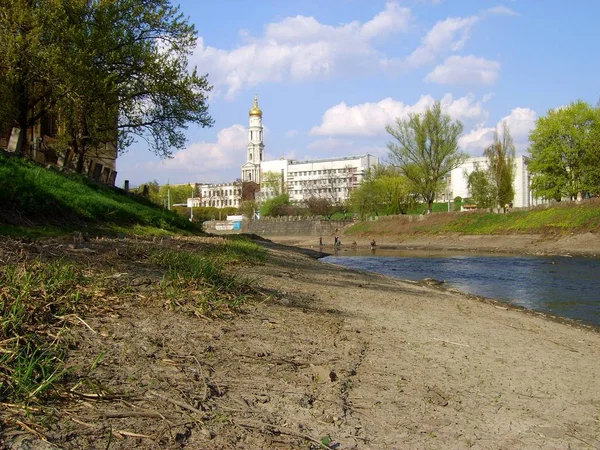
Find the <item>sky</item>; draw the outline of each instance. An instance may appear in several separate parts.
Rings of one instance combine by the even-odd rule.
[[[596,0],[565,1],[561,0],[413,0],[391,1],[365,0],[224,0],[211,2],[179,1],[181,11],[197,29],[198,41],[189,63],[205,74],[213,87],[208,102],[214,126],[209,129],[191,125],[186,132],[187,146],[168,160],[159,160],[139,141],[117,160],[118,186],[128,179],[132,187],[154,179],[162,184],[231,182],[241,177],[241,166],[246,160],[248,113],[256,93],[263,114],[265,160],[285,158],[308,160],[340,156],[373,155],[386,162],[390,137],[384,128],[408,117],[408,113],[419,113],[439,99],[448,114],[465,125],[459,146],[472,156],[481,156],[485,147],[491,144],[494,130],[506,121],[519,154],[527,154],[528,136],[536,121],[550,110],[580,99],[595,105],[600,99],[600,32],[597,25],[600,3]]]

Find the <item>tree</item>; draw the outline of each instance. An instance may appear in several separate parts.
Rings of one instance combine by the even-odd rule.
[[[476,203],[479,208],[491,208],[497,203],[497,191],[493,183],[490,178],[490,171],[482,169],[478,166],[476,166],[474,171],[467,175],[467,184],[472,200]]]
[[[396,167],[380,164],[368,172],[360,186],[351,193],[350,200],[350,207],[363,221],[370,213],[399,214],[406,214],[415,202],[411,183]]]
[[[285,193],[285,188],[283,180],[283,175],[278,172],[269,171],[261,174],[261,190],[266,196],[271,197],[276,197],[280,196]]]
[[[261,208],[261,216],[265,217],[269,216],[273,217],[284,216],[288,216],[291,208],[289,196],[286,194],[282,194],[275,197],[269,199],[264,202]]]
[[[422,114],[410,113],[408,119],[396,119],[396,127],[387,126],[386,130],[396,141],[390,141],[388,145],[390,162],[398,167],[403,175],[409,179],[416,193],[421,196],[428,206],[428,212],[431,212],[434,199],[442,187],[447,174],[462,164],[468,156],[458,150],[458,140],[463,130],[463,124],[459,121],[453,122],[449,115],[442,112],[441,102],[436,102],[433,106],[428,108]]]
[[[369,214],[379,209],[382,203],[379,196],[379,192],[374,182],[368,179],[364,179],[360,186],[351,192],[349,200],[349,204],[352,211],[357,214],[361,220],[365,220]]]
[[[488,170],[490,177],[491,183],[494,189],[494,201],[498,207],[503,208],[508,204],[512,203],[515,195],[513,184],[515,176],[515,146],[507,123],[503,122],[502,138],[496,130],[494,131],[493,144],[484,150],[484,156],[486,156],[488,161]]]
[[[596,108],[580,100],[565,107],[549,110],[546,116],[539,118],[529,137],[531,144],[529,150],[531,157],[529,169],[532,176],[531,187],[537,196],[559,201],[563,198],[575,199],[579,194],[589,194],[596,195],[600,193],[600,108]]]
[[[408,210],[414,206],[415,202],[415,197],[413,188],[409,179],[403,175],[398,168],[388,165],[379,164],[374,170],[373,180],[375,184],[375,189],[387,214],[395,215],[402,214],[407,214]]]
[[[312,196],[305,199],[304,203],[306,207],[311,214],[320,216],[324,216],[329,219],[335,211],[335,205],[329,200],[331,199],[324,197]]]
[[[241,198],[242,202],[250,202],[254,203],[257,190],[259,192],[259,186],[257,183],[250,181],[241,182]],[[236,182],[240,181],[239,178]]]
[[[190,122],[209,127],[214,122],[208,114],[207,95],[211,88],[205,76],[198,75],[196,69],[188,70],[187,59],[195,47],[196,31],[168,0],[124,0],[114,1],[64,0],[4,0],[0,15],[0,37],[7,50],[0,53],[0,85],[10,93],[9,101],[0,118],[12,117],[15,124],[23,131],[49,112],[61,115],[61,140],[78,155],[78,169],[83,170],[82,162],[88,149],[102,143],[119,141],[121,151],[140,137],[148,143],[150,150],[162,157],[171,157],[174,149],[182,149],[185,144],[184,131]]]

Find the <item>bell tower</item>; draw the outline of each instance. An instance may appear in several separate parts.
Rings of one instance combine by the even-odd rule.
[[[262,112],[258,105],[258,99],[255,94],[253,107],[249,110],[249,120],[247,154],[247,161],[242,167],[242,181],[251,181],[260,184],[260,164],[263,159],[264,146],[263,139]]]

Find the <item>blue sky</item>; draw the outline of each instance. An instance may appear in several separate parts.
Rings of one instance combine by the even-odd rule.
[[[170,160],[161,161],[138,143],[117,160],[118,185],[128,178],[133,186],[155,179],[161,184],[230,182],[240,177],[240,167],[246,160],[248,114],[255,92],[258,96],[265,128],[265,159],[291,158],[300,160],[371,153],[385,161],[387,155],[385,126],[412,112],[420,112],[439,99],[449,114],[465,124],[460,146],[472,156],[480,156],[500,123],[507,121],[520,155],[527,152],[527,137],[536,120],[549,110],[579,99],[595,104],[600,97],[600,33],[597,27],[600,2],[593,0],[566,2],[558,0],[517,0],[500,2],[483,0],[415,0],[393,1],[361,0],[292,0],[268,1],[224,0],[216,2],[180,1],[181,9],[198,30],[198,44],[189,62],[208,75],[214,88],[209,100],[210,112],[216,124],[210,129],[189,126],[187,147]]]

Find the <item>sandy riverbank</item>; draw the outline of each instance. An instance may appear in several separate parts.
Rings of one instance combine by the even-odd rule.
[[[435,235],[416,237],[382,237],[376,236],[360,237],[340,235],[343,250],[355,247],[369,249],[372,238],[376,240],[377,247],[411,250],[449,250],[483,252],[493,252],[548,255],[578,255],[590,257],[600,257],[600,236],[594,233],[584,233],[575,235],[559,236],[527,235],[465,235],[455,234]],[[265,236],[270,240],[277,243],[319,250],[319,237],[309,236]],[[323,236],[323,252],[332,252],[334,236]]]
[[[84,317],[87,327],[76,321],[73,338],[77,344],[66,362],[86,368],[101,353],[103,357],[93,371],[94,385],[84,386],[90,397],[56,408],[53,421],[43,433],[61,448],[140,449],[176,448],[197,449],[318,449],[323,441],[338,449],[515,449],[600,448],[600,332],[559,322],[428,286],[345,269],[314,260],[309,250],[263,242],[270,252],[267,263],[237,269],[257,282],[264,300],[244,306],[244,313],[227,320],[208,320],[139,301],[112,304],[108,314]],[[97,259],[112,264],[123,258],[126,241],[91,243]],[[191,249],[200,245],[192,237],[159,244]],[[129,266],[130,277],[136,275],[138,261]],[[100,400],[92,396],[98,392],[106,397]]]

